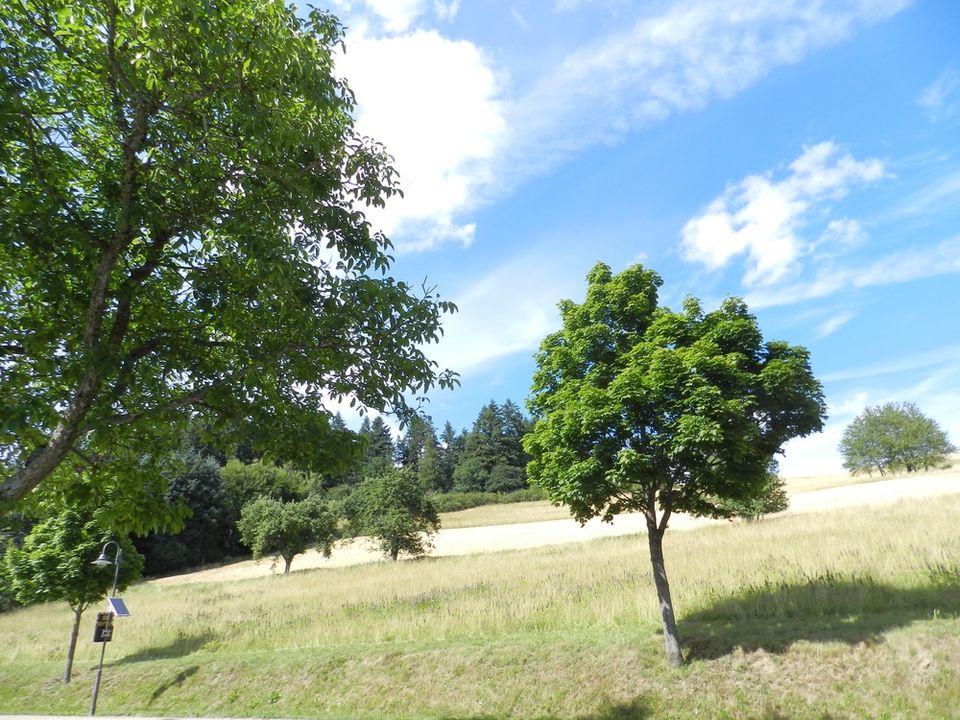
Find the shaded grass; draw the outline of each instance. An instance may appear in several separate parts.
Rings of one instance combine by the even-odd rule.
[[[677,672],[666,667],[644,539],[636,536],[525,551],[323,570],[237,582],[184,585],[143,584],[126,593],[134,617],[117,621],[116,640],[109,645],[100,705],[104,714],[135,713],[190,715],[314,717],[533,718],[727,717],[731,718],[960,717],[960,496],[884,507],[785,517],[749,524],[730,523],[666,535],[666,553],[684,647],[691,661]],[[70,621],[65,606],[50,605],[0,615],[0,633],[8,649],[0,659],[0,707],[19,712],[83,713],[97,657],[83,627],[74,684],[66,688],[57,683]]]

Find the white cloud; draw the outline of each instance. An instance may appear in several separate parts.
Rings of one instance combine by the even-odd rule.
[[[453,20],[459,11],[461,0],[448,0],[446,3],[441,0],[434,0],[434,9],[438,17],[442,20]]]
[[[935,81],[925,88],[916,102],[927,111],[932,121],[937,122],[949,120],[960,117],[960,72],[955,68],[946,68]]]
[[[464,214],[558,163],[569,154],[599,142],[607,142],[677,112],[696,109],[717,98],[727,98],[750,86],[776,66],[797,62],[815,50],[846,38],[859,26],[888,17],[909,4],[910,0],[842,0],[828,4],[810,4],[808,0],[699,2],[678,2],[654,15],[648,9],[637,21],[618,23],[622,29],[568,52],[563,62],[528,85],[529,89],[508,99],[506,76],[476,44],[444,38],[437,31],[410,31],[432,7],[438,19],[449,19],[460,9],[458,0],[368,0],[364,2],[333,0],[348,16],[347,54],[337,62],[357,95],[360,129],[385,143],[396,159],[406,197],[370,218],[398,240],[398,251],[432,248],[444,240],[462,242],[470,237]],[[509,9],[522,28],[530,25],[517,8]],[[788,256],[793,251],[787,242],[779,249]]]
[[[519,155],[510,168],[518,173],[542,171],[569,153],[598,142],[608,142],[633,129],[644,127],[673,113],[697,109],[716,98],[728,98],[750,86],[775,67],[798,62],[814,51],[847,38],[857,26],[886,18],[908,5],[910,0],[851,0],[826,4],[799,0],[762,3],[751,0],[728,0],[724,2],[691,2],[678,2],[657,15],[645,15],[615,33],[592,42],[569,54],[557,70],[542,78],[529,94],[511,105],[509,117],[514,133],[512,148]]]
[[[833,316],[822,323],[817,328],[817,333],[820,338],[826,337],[832,334],[856,316],[856,312],[848,311]]]
[[[451,239],[468,246],[473,236],[473,225],[457,223],[455,215],[472,204],[477,187],[489,181],[489,164],[502,142],[505,127],[500,108],[498,80],[483,53],[470,42],[448,40],[435,31],[419,31],[406,35],[372,39],[361,31],[347,37],[347,53],[337,59],[338,71],[344,74],[359,100],[357,130],[383,142],[394,157],[405,197],[392,199],[386,210],[369,212],[368,219],[389,234],[400,235],[397,252],[428,249]]]
[[[888,359],[865,366],[851,368],[826,374],[821,378],[825,382],[834,382],[856,380],[861,380],[927,368],[947,365],[960,367],[960,344],[955,344],[928,351]]]
[[[825,297],[841,290],[895,284],[947,274],[960,273],[960,235],[931,247],[914,248],[890,254],[861,267],[819,270],[813,278],[790,284],[753,290],[745,299],[751,307],[760,308],[791,304],[811,299]]]
[[[767,286],[781,280],[813,245],[799,236],[810,209],[846,195],[851,186],[878,180],[884,176],[883,164],[877,159],[858,161],[830,141],[807,147],[801,156],[791,163],[788,176],[781,180],[774,180],[770,174],[750,176],[726,189],[723,194],[710,202],[703,212],[686,223],[682,231],[681,250],[685,261],[702,263],[712,270],[723,267],[735,257],[745,253],[751,261],[743,281],[746,286]],[[845,220],[842,224],[830,224],[820,241],[861,229],[855,221]]]

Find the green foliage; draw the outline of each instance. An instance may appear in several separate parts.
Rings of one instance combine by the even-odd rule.
[[[754,522],[764,515],[785,511],[789,506],[789,500],[784,482],[776,472],[769,472],[764,484],[760,487],[757,495],[751,498],[729,499],[717,499],[717,504],[735,516]]]
[[[93,565],[92,561],[98,557],[105,542],[115,540],[124,551],[118,579],[118,590],[122,590],[139,578],[143,567],[143,559],[127,538],[114,534],[75,510],[66,510],[58,516],[46,520],[34,526],[20,547],[12,546],[8,548],[4,560],[13,592],[21,605],[63,600],[74,610],[82,610],[92,603],[103,599],[111,587],[114,575],[114,567]],[[108,556],[113,557],[113,548],[108,550]]]
[[[541,342],[529,404],[536,422],[523,444],[532,457],[527,473],[555,502],[566,504],[581,523],[598,515],[608,521],[621,512],[638,511],[645,514],[654,576],[662,611],[667,655],[672,665],[682,661],[662,551],[662,537],[672,512],[727,518],[734,512],[722,502],[756,498],[767,478],[767,466],[786,440],[821,430],[825,409],[821,386],[811,373],[807,349],[780,342],[764,342],[756,321],[741,300],[728,297],[715,312],[705,313],[697,300],[688,297],[679,313],[658,305],[659,275],[637,264],[616,275],[600,262],[589,272],[586,299],[581,305],[565,299],[559,305],[564,327]]]
[[[232,458],[219,471],[222,483],[224,502],[228,511],[239,518],[242,508],[262,496],[284,501],[303,500],[308,494],[307,479],[303,473],[289,466],[280,466],[264,461],[255,461],[247,465]]]
[[[839,448],[844,458],[844,466],[854,475],[864,473],[871,474],[875,469],[882,476],[889,472],[927,470],[945,461],[948,455],[956,450],[945,433],[935,421],[923,415],[913,403],[892,403],[866,408],[845,430]]]
[[[439,338],[441,314],[456,309],[428,287],[414,288],[384,275],[391,263],[389,240],[367,223],[362,208],[381,206],[400,189],[384,148],[354,130],[354,95],[334,73],[334,55],[344,32],[335,17],[313,10],[299,14],[281,0],[93,2],[89,0],[26,0],[6,5],[0,22],[0,271],[0,408],[0,501],[19,501],[53,474],[73,450],[130,486],[159,471],[138,461],[176,448],[190,409],[228,446],[243,438],[256,450],[324,473],[350,462],[354,437],[335,428],[324,404],[332,395],[409,416],[412,402],[435,385],[450,387],[456,379],[427,358],[422,349]]]
[[[346,504],[346,512],[353,535],[366,535],[375,539],[386,556],[395,561],[402,551],[416,557],[427,553],[432,546],[431,537],[439,528],[440,522],[436,509],[415,476],[409,471],[402,469],[393,469],[378,476],[367,478],[359,485]]]
[[[243,507],[237,526],[243,543],[251,548],[254,560],[269,554],[284,558],[284,574],[288,574],[293,557],[304,552],[311,544],[326,557],[329,557],[336,537],[336,520],[322,500],[314,495],[302,501],[284,501],[266,497],[262,497]]]
[[[488,505],[540,501],[546,498],[544,491],[538,486],[533,486],[505,493],[497,492],[452,492],[431,494],[430,499],[438,513],[453,512]]]
[[[463,437],[462,448],[457,448],[456,461],[452,474],[453,488],[460,492],[507,492],[527,486],[525,466],[530,458],[523,449],[522,438],[530,430],[531,422],[509,398],[502,406],[492,400],[482,408],[470,431]]]
[[[359,433],[360,437],[364,443],[364,448],[361,469],[363,476],[375,475],[384,472],[393,466],[395,450],[392,435],[389,427],[382,417],[377,416],[372,421],[368,418],[364,418]]]
[[[622,511],[681,511],[696,515],[729,516],[715,499],[751,498],[767,478],[767,465],[786,440],[820,430],[825,409],[820,383],[811,374],[807,350],[780,342],[764,342],[755,319],[740,299],[726,299],[718,310],[705,314],[696,300],[687,298],[680,313],[658,306],[657,290],[662,282],[657,273],[636,265],[615,276],[601,263],[589,273],[587,299],[581,306],[566,299],[560,303],[564,329],[547,337],[540,347],[530,401],[537,423],[523,444],[534,457],[527,470],[555,501],[569,505],[574,516],[583,522],[598,515],[608,520]]]
[[[236,552],[238,539],[235,524],[238,513],[231,511],[227,505],[219,466],[213,458],[191,449],[179,453],[182,469],[170,480],[166,498],[168,502],[189,507],[190,515],[185,519],[183,527],[177,534],[157,533],[149,535],[136,544],[145,557],[145,572],[149,575],[165,574],[191,567],[219,561]]]

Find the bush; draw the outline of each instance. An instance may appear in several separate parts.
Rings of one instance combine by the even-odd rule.
[[[536,501],[545,500],[545,495],[539,487],[529,487],[506,493],[484,492],[455,492],[431,495],[430,498],[438,512],[442,513],[458,511],[486,505]]]

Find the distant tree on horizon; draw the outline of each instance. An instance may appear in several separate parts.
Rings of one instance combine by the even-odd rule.
[[[889,402],[879,406],[868,407],[850,423],[844,432],[839,449],[844,458],[843,466],[854,475],[876,471],[883,477],[887,472],[928,470],[945,461],[956,449],[950,442],[946,433],[935,421],[925,416],[914,403]]]

